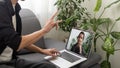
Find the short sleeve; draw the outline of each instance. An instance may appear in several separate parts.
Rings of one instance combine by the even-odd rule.
[[[15,51],[17,50],[21,42],[21,36],[15,31],[13,30],[15,29],[9,28],[8,28],[4,30],[4,39],[5,45],[9,46],[10,47]]]

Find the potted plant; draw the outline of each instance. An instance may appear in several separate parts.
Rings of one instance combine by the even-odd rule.
[[[80,5],[80,4],[85,1],[83,0],[56,0],[58,1],[54,4],[57,5],[59,11],[60,11],[57,17],[58,19],[62,19],[63,21],[64,22],[59,24],[60,28],[64,31],[70,31],[71,29],[72,28],[77,26],[78,27],[77,25],[79,25],[79,28],[86,29],[84,30],[90,29],[95,33],[94,38],[94,42],[93,40],[94,44],[93,43],[94,47],[94,51],[96,52],[96,47],[97,43],[96,43],[98,39],[102,39],[103,41],[102,49],[106,52],[106,56],[105,60],[101,63],[101,68],[111,68],[111,65],[109,59],[111,54],[112,56],[116,50],[117,51],[120,49],[115,49],[115,46],[117,42],[120,38],[120,32],[117,32],[112,30],[114,26],[117,22],[118,20],[119,22],[120,18],[115,19],[114,21],[111,19],[107,17],[108,18],[103,18],[102,16],[107,8],[109,8],[113,5],[119,2],[120,0],[118,0],[112,3],[106,7],[105,7],[103,11],[100,15],[101,16],[96,17],[97,12],[100,10],[102,4],[102,0],[97,0],[96,6],[94,10],[95,14],[94,17],[92,17],[87,13],[85,12],[86,8],[85,8]],[[104,32],[102,28],[99,27],[105,25],[105,30]],[[78,22],[79,19],[82,22]],[[87,16],[84,16],[85,15]]]
[[[56,5],[59,11],[59,15],[58,13],[57,19],[62,19],[63,20],[62,23],[59,24],[60,28],[64,31],[66,31],[70,32],[70,31],[72,28],[77,26],[77,24],[81,23],[77,21],[81,20],[81,19],[84,14],[88,14],[84,11],[87,10],[85,8],[81,6],[81,3],[85,1],[83,0],[57,0],[56,4],[55,2],[55,7]]]
[[[113,20],[109,18],[102,18],[103,13],[104,15],[105,9],[106,11],[108,7],[109,8],[113,5],[119,2],[120,0],[118,0],[112,3],[106,7],[105,7],[103,11],[100,15],[101,16],[91,18],[91,16],[87,17],[88,18],[83,18],[83,22],[81,23],[80,28],[86,29],[90,29],[95,33],[94,40],[94,50],[96,53],[96,46],[97,42],[96,44],[98,38],[102,39],[103,41],[102,48],[104,52],[105,50],[106,54],[105,60],[103,60],[101,64],[101,68],[111,68],[111,65],[109,59],[111,54],[112,56],[116,50],[117,51],[120,50],[120,49],[115,49],[115,46],[117,42],[120,38],[120,32],[114,31],[112,30],[117,22],[118,21],[120,20],[120,17],[114,20]],[[102,0],[97,0],[97,2],[96,6],[94,10],[95,14],[98,12],[102,4]],[[105,27],[104,32],[102,28],[99,27],[101,26],[104,25]]]

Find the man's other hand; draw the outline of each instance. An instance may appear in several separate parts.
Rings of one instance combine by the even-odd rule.
[[[49,49],[43,49],[42,52],[43,53],[50,56],[55,57],[59,55],[60,54],[59,51],[58,52],[55,48],[51,48]]]

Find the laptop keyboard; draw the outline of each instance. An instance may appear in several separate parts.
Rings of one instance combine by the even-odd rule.
[[[72,63],[73,62],[74,62],[80,59],[80,57],[75,56],[66,52],[62,52],[60,55],[60,57]]]

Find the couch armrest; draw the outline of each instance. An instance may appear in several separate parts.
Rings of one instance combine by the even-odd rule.
[[[35,15],[31,10],[27,9],[22,9],[20,12],[20,14],[22,22],[22,35],[24,35],[32,33],[41,29],[41,26],[39,21]],[[41,38],[35,43],[38,47],[45,48],[44,41],[44,37]],[[23,49],[18,52],[19,56],[21,54],[27,54],[32,52],[25,49]]]

